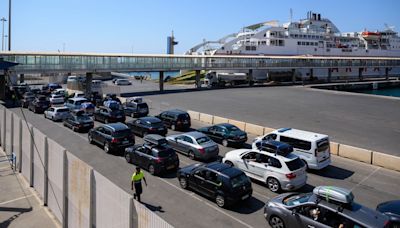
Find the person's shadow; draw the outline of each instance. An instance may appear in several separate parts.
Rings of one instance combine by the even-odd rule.
[[[161,213],[162,213],[166,212],[162,209],[162,206],[155,206],[148,203],[142,202],[141,203],[150,210],[154,212],[158,212],[157,211]]]
[[[25,213],[32,211],[34,209],[31,207],[27,208],[23,208],[5,207],[0,207],[0,213],[3,212],[18,212],[18,213],[12,216],[8,219],[1,222],[0,223],[0,227],[9,227],[12,222],[20,216]]]

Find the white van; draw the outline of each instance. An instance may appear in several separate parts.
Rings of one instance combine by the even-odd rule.
[[[252,145],[253,148],[256,149],[261,145],[261,141],[266,140],[274,140],[283,142],[289,144],[293,147],[294,151],[293,153],[300,157],[307,165],[308,169],[314,169],[319,170],[324,168],[331,164],[330,153],[330,145],[329,138],[327,135],[289,128],[281,128],[265,135],[255,138]]]

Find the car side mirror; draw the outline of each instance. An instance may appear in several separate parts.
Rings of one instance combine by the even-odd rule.
[[[295,208],[291,210],[292,214],[293,215],[297,216],[298,214],[298,212],[296,208]]]

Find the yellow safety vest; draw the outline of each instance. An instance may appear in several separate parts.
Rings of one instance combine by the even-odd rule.
[[[141,182],[141,181],[144,177],[144,175],[143,171],[141,171],[138,173],[134,172],[131,179],[132,179],[132,181],[136,183]]]

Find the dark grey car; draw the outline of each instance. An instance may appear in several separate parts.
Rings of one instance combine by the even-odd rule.
[[[218,157],[219,150],[218,145],[204,134],[199,132],[190,132],[178,135],[174,135],[166,137],[169,144],[177,151],[184,154],[189,156],[189,158],[194,159],[200,159],[205,160],[214,159]]]
[[[315,188],[312,193],[290,193],[282,194],[268,201],[264,209],[264,215],[272,228],[297,227],[312,227],[316,228],[339,227],[350,228],[359,227],[369,227],[373,228],[378,227],[389,227],[389,218],[385,215],[379,212],[353,202],[354,195],[349,190],[342,188],[330,186],[320,186]]]

